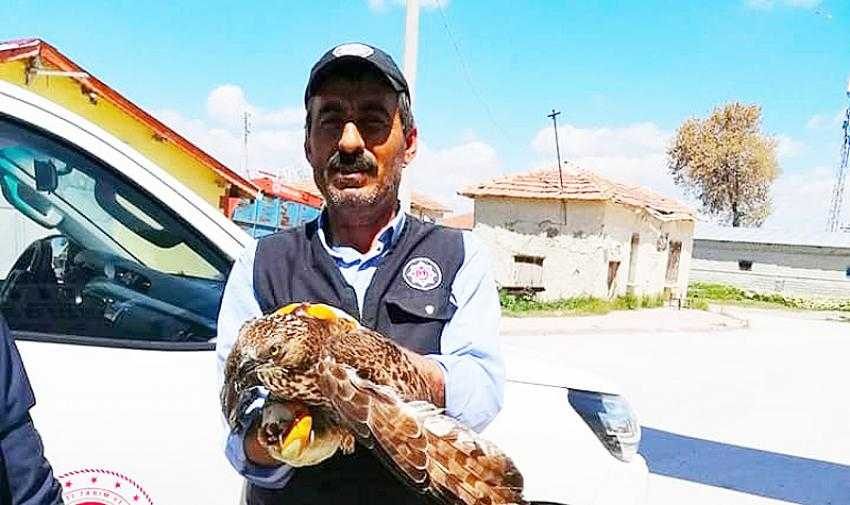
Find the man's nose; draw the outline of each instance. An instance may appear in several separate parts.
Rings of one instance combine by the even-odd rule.
[[[364,141],[355,123],[350,121],[345,124],[339,141],[338,148],[341,154],[346,155],[357,155],[363,152],[365,145]]]

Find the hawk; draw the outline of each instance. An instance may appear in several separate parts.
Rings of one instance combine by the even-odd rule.
[[[511,459],[495,446],[458,421],[445,415],[431,403],[430,387],[401,347],[378,333],[364,327],[343,311],[324,304],[297,303],[288,305],[271,314],[251,320],[244,325],[225,365],[225,381],[221,396],[222,408],[232,427],[236,426],[239,413],[236,406],[240,391],[263,385],[269,392],[269,402],[263,412],[260,441],[274,458],[294,467],[315,465],[339,451],[350,455],[357,442],[373,451],[391,472],[418,492],[430,495],[439,502],[459,505],[522,504],[523,478]]]

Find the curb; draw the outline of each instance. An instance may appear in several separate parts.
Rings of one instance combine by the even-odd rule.
[[[751,325],[749,320],[725,312],[721,310],[714,310],[710,308],[708,312],[721,317],[721,321],[693,324],[670,328],[671,327],[632,326],[618,325],[613,322],[608,326],[602,318],[594,325],[583,325],[577,329],[568,322],[579,319],[585,316],[554,316],[550,318],[542,317],[527,318],[503,317],[500,334],[506,336],[584,335],[606,333],[669,333],[692,332],[715,332],[745,329]],[[555,323],[556,320],[564,321],[562,325]],[[527,324],[521,324],[522,319],[527,319]],[[546,320],[546,324],[537,323],[542,320]],[[606,316],[587,316],[604,318]],[[506,328],[506,320],[510,327]]]
[[[716,314],[721,315],[727,318],[736,321],[740,325],[733,329],[746,329],[750,327],[750,320],[746,318],[736,315],[730,313],[725,311],[725,306],[719,305],[709,304],[709,312]]]

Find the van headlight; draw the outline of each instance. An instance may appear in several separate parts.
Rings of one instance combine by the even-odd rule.
[[[568,401],[612,455],[625,462],[630,462],[638,450],[641,434],[640,426],[633,411],[622,396],[587,391],[568,389]]]

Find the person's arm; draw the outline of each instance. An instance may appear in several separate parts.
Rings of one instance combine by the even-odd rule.
[[[50,466],[44,456],[41,439],[28,412],[36,403],[20,357],[5,321],[0,316],[0,501],[7,499],[18,505],[45,505],[62,504],[62,489],[54,477]]]
[[[224,383],[224,365],[243,324],[250,319],[262,316],[262,311],[255,297],[253,283],[254,258],[256,251],[256,243],[252,242],[235,262],[225,287],[218,319],[216,347],[219,390]],[[257,436],[259,416],[265,400],[262,396],[247,402],[249,408],[244,420],[245,429],[229,431],[225,445],[225,453],[232,466],[248,480],[259,486],[267,488],[283,488],[291,477],[291,468],[271,458],[268,453],[259,443]]]
[[[463,236],[465,252],[464,261],[452,284],[452,300],[458,310],[444,328],[441,338],[441,354],[427,355],[430,359],[439,364],[442,369],[445,396],[444,403],[446,414],[481,432],[495,417],[502,407],[505,382],[505,371],[500,349],[499,329],[501,312],[491,258],[483,243],[472,232],[464,231]]]

